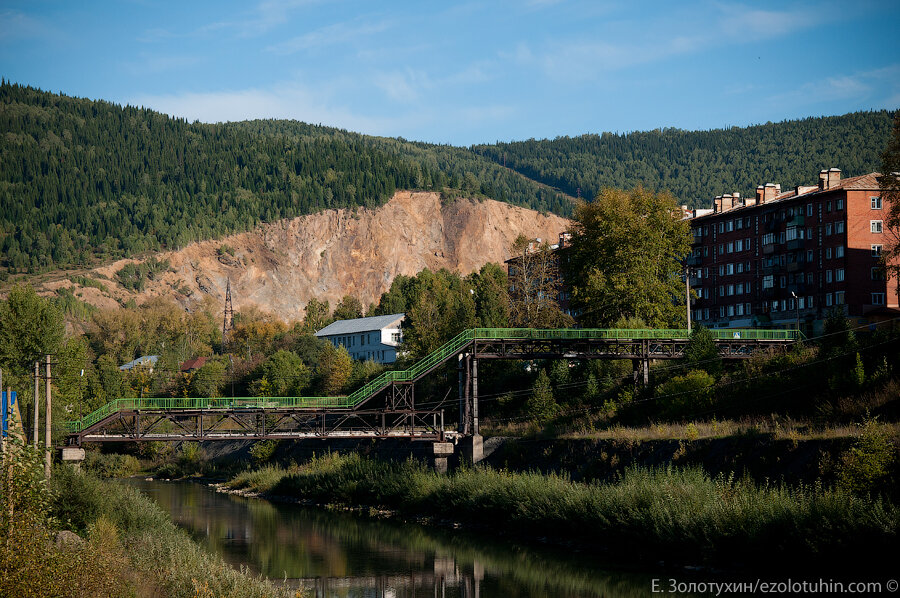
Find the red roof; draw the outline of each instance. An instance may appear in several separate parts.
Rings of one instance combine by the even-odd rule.
[[[181,364],[180,369],[183,372],[189,372],[193,370],[201,368],[207,362],[209,358],[204,356],[200,356],[186,361]]]

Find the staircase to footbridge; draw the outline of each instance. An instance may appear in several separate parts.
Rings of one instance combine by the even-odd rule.
[[[397,437],[441,441],[449,437],[478,435],[478,361],[485,359],[631,359],[636,384],[648,384],[650,360],[682,358],[691,336],[687,329],[567,329],[475,328],[464,331],[407,369],[386,371],[347,396],[302,397],[164,398],[123,398],[114,400],[79,420],[67,422],[67,445],[76,447],[88,442],[108,442],[328,438]],[[723,329],[710,331],[722,359],[746,359],[757,353],[779,350],[803,338],[798,330]],[[445,364],[456,361],[459,384],[459,418],[455,429],[447,429],[444,409],[416,407],[415,384]]]

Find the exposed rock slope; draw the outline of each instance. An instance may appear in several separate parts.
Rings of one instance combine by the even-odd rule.
[[[358,297],[364,306],[376,302],[398,274],[413,275],[425,268],[445,268],[465,274],[476,270],[489,261],[501,262],[509,258],[509,248],[519,233],[553,242],[571,223],[551,213],[546,215],[495,201],[458,200],[443,206],[437,193],[421,192],[398,192],[387,204],[374,210],[332,210],[261,226],[252,232],[234,235],[221,240],[196,243],[178,251],[161,253],[158,258],[169,260],[172,271],[147,284],[146,289],[136,297],[138,304],[155,295],[173,295],[187,307],[207,294],[222,302],[228,278],[231,282],[235,310],[253,304],[284,319],[302,319],[304,307],[311,297],[329,301],[333,307],[346,293]],[[100,306],[109,305],[111,298],[122,299],[130,296],[119,286],[103,296],[97,289],[81,288],[82,298]],[[135,260],[122,260],[94,271],[112,279],[124,264]],[[233,253],[216,251],[226,245],[233,249]]]

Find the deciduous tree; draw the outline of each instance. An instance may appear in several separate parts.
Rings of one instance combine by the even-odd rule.
[[[515,327],[552,328],[567,326],[572,324],[572,319],[559,308],[558,298],[561,286],[561,278],[558,253],[552,250],[547,243],[538,243],[529,239],[523,235],[519,235],[511,248],[515,260],[511,263],[509,276],[510,324]]]
[[[573,304],[580,312],[579,321],[588,326],[609,326],[621,317],[639,317],[653,327],[666,327],[683,324],[685,313],[680,261],[690,248],[689,227],[687,221],[683,220],[679,206],[670,194],[653,192],[639,187],[630,191],[605,189],[591,202],[580,202],[576,208],[572,244],[566,265],[567,277],[573,288]]]

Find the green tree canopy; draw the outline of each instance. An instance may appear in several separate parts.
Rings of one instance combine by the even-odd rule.
[[[3,369],[7,387],[12,380],[11,376],[25,377],[33,368],[33,362],[46,354],[56,354],[61,347],[65,331],[62,314],[52,301],[38,296],[31,286],[16,285],[10,291],[6,301],[0,301],[0,365]]]
[[[362,304],[357,297],[349,295],[345,295],[337,305],[332,315],[334,320],[344,320],[361,318],[363,314]]]
[[[682,219],[679,206],[670,194],[652,192],[639,187],[629,191],[605,189],[592,202],[580,202],[576,208],[572,242],[566,265],[567,277],[573,288],[573,304],[580,312],[579,321],[588,326],[608,326],[620,318],[639,317],[653,327],[664,328],[682,324],[685,319],[683,289],[680,260],[689,252],[690,242],[688,221]]]

